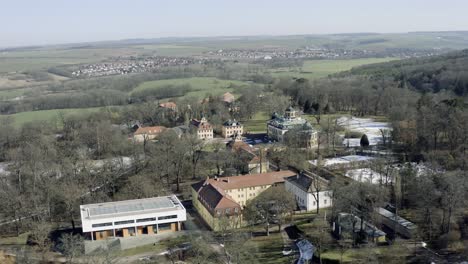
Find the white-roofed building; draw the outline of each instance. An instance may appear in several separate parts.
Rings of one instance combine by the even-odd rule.
[[[83,234],[84,233],[90,234],[92,240],[97,240],[104,239],[108,237],[125,237],[143,235],[152,235],[161,233],[181,230],[181,222],[186,221],[186,210],[176,196],[172,196],[156,197],[152,198],[103,203],[82,205],[80,207]]]

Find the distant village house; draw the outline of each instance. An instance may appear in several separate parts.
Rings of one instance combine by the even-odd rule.
[[[167,129],[166,127],[162,126],[152,126],[150,127],[141,127],[136,130],[133,137],[136,142],[143,142],[156,139],[159,135]]]
[[[177,105],[173,102],[166,102],[164,103],[160,103],[159,106],[161,108],[169,109],[175,111],[177,110]]]

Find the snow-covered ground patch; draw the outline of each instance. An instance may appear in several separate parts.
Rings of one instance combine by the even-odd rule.
[[[344,117],[340,117],[337,121],[339,125],[347,130],[361,133],[366,134],[369,140],[370,145],[373,146],[382,143],[382,131],[388,138],[392,129],[388,122],[377,122],[370,118]],[[360,147],[360,138],[343,138],[343,145],[353,147]]]
[[[351,169],[346,171],[345,176],[351,178],[356,181],[363,182],[375,184],[380,184],[393,183],[396,175],[401,172],[402,169],[411,168],[416,177],[419,177],[425,174],[440,173],[444,171],[440,170],[435,170],[429,167],[422,163],[418,164],[413,162],[411,163],[403,163],[388,165],[381,169],[382,173],[380,173],[371,168],[367,168]]]
[[[3,176],[7,176],[11,173],[8,171],[8,167],[9,163],[7,162],[0,162],[0,177]]]
[[[384,184],[388,182],[389,183],[393,181],[393,178],[389,176],[387,178],[386,176],[375,171],[369,168],[359,168],[361,169],[356,169],[348,170],[345,175],[347,177],[351,178],[356,181],[361,182],[363,182],[375,184],[380,184],[380,183]]]
[[[322,159],[322,166],[327,167],[331,167],[337,165],[344,165],[352,163],[363,162],[368,162],[374,160],[375,158],[367,156],[351,155],[346,156],[333,158]],[[317,166],[318,162],[318,160],[310,160],[312,161],[308,161],[313,165]]]
[[[92,161],[92,163],[95,169],[100,169],[104,167],[104,165],[109,164],[110,164],[114,167],[119,167],[123,169],[127,169],[131,167],[133,164],[133,159],[129,157],[114,157],[116,158],[111,158],[102,160],[98,160]]]

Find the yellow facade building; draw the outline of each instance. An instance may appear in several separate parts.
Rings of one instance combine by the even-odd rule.
[[[261,193],[269,188],[280,187],[284,184],[285,178],[296,175],[296,173],[289,171],[278,171],[274,172],[226,177],[207,179],[192,185],[192,198],[193,204],[200,215],[213,231],[218,231],[224,228],[230,229],[240,227],[246,225],[242,218],[242,210],[248,201],[256,197]]]

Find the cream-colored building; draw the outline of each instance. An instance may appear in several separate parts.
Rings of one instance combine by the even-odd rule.
[[[225,122],[224,122],[222,126],[222,136],[225,138],[229,138],[237,136],[241,136],[243,133],[243,125],[237,121],[235,120],[229,120]]]
[[[201,139],[212,139],[213,137],[213,126],[207,121],[205,117],[204,116],[201,120],[193,119],[191,121],[191,125],[195,130],[198,138]]]
[[[193,205],[204,220],[208,224],[212,230],[217,231],[228,226],[228,228],[236,228],[246,226],[242,218],[242,208],[246,205],[247,201],[256,197],[264,191],[270,188],[284,188],[285,178],[295,176],[296,173],[289,171],[278,171],[273,172],[209,179],[192,185],[192,197]]]

